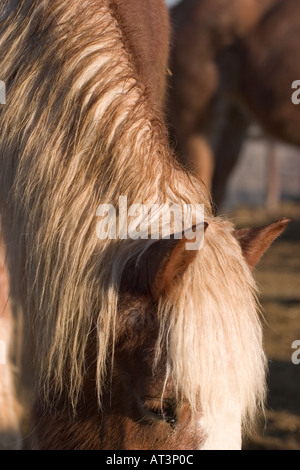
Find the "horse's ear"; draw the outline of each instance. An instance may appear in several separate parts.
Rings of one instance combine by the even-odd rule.
[[[238,240],[240,244],[245,258],[250,267],[253,268],[258,263],[260,259],[273,242],[283,231],[287,226],[290,221],[289,219],[281,219],[276,221],[269,225],[261,227],[255,228],[246,228],[239,230],[235,231],[235,235]]]
[[[188,239],[183,231],[180,239],[176,239],[173,234],[169,239],[164,238],[155,242],[139,257],[130,261],[126,267],[123,274],[123,285],[128,290],[141,295],[149,295],[153,298],[157,298],[164,293],[170,293],[180,280],[189,265],[193,262],[197,255],[198,250],[188,250],[189,244],[197,243],[201,242],[199,235],[203,234],[209,225],[205,222],[201,224],[192,227],[189,231]],[[194,238],[191,238],[192,233],[195,233]]]

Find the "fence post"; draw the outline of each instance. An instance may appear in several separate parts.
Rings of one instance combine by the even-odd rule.
[[[281,183],[278,152],[277,150],[275,141],[272,138],[269,142],[267,160],[267,199],[266,203],[268,212],[273,213],[277,211],[279,207],[281,200]]]

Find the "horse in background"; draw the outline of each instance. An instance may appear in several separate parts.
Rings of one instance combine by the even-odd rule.
[[[30,426],[31,447],[37,449],[237,449],[241,447],[242,432],[250,427],[264,402],[266,361],[262,346],[262,334],[252,269],[272,242],[287,225],[288,220],[280,220],[266,227],[236,231],[229,221],[214,217],[208,192],[204,185],[180,167],[168,144],[168,136],[161,109],[167,65],[168,27],[165,5],[159,0],[148,0],[146,9],[137,2],[100,0],[88,1],[29,0],[17,3],[7,0],[0,7],[0,74],[7,87],[7,102],[0,113],[0,205],[10,283],[10,298],[24,325],[23,355],[32,358],[33,395],[30,405]],[[118,225],[122,226],[119,199],[123,195],[127,196],[129,207],[141,202],[150,209],[154,204],[203,205],[205,241],[201,250],[186,250],[187,236],[163,238],[158,228],[157,239],[111,239],[97,236],[97,211],[100,204],[109,204],[117,209]],[[197,234],[192,217],[190,231]]]
[[[295,0],[185,0],[171,10],[171,16],[174,29],[171,62],[172,76],[170,80],[168,113],[174,141],[181,156],[181,160],[185,167],[196,173],[212,191],[213,200],[218,207],[223,202],[227,181],[230,174],[236,164],[250,125],[255,119],[266,132],[289,143],[299,145],[299,115],[297,107],[291,101],[292,92],[291,85],[300,75],[298,63],[299,15],[299,2]]]

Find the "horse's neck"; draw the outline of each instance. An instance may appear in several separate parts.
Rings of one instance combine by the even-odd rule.
[[[145,84],[149,96],[154,105],[160,108],[163,106],[166,84],[168,63],[170,27],[168,14],[164,0],[145,0],[141,1],[131,0],[115,0],[112,4],[113,10],[123,34],[126,36],[126,48],[131,54],[135,67],[141,79],[140,81]]]

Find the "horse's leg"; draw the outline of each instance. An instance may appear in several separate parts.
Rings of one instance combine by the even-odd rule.
[[[189,162],[189,166],[192,171],[196,173],[199,178],[204,182],[208,189],[211,189],[212,180],[214,168],[214,158],[213,151],[209,142],[205,135],[199,133],[194,133],[189,136],[187,142],[186,149]]]
[[[224,199],[228,179],[238,160],[243,143],[245,139],[250,122],[249,119],[237,106],[233,105],[228,112],[227,119],[221,134],[215,153],[215,167],[212,185],[212,193],[213,201],[219,208]]]
[[[187,162],[186,167],[194,172],[205,184],[210,191],[212,190],[213,179],[216,163],[217,150],[222,142],[224,132],[227,132],[227,126],[228,122],[231,118],[231,107],[228,103],[219,93],[212,102],[210,108],[205,111],[205,121],[201,114],[195,118],[194,129],[199,128],[199,131],[192,131],[186,140],[186,146],[185,144]],[[197,121],[202,122],[201,127],[197,126]]]
[[[20,408],[16,398],[14,374],[14,369],[9,357],[9,352],[11,347],[14,330],[13,318],[8,298],[8,278],[4,263],[5,251],[2,243],[0,240],[0,449],[17,449],[21,448],[20,420]]]

